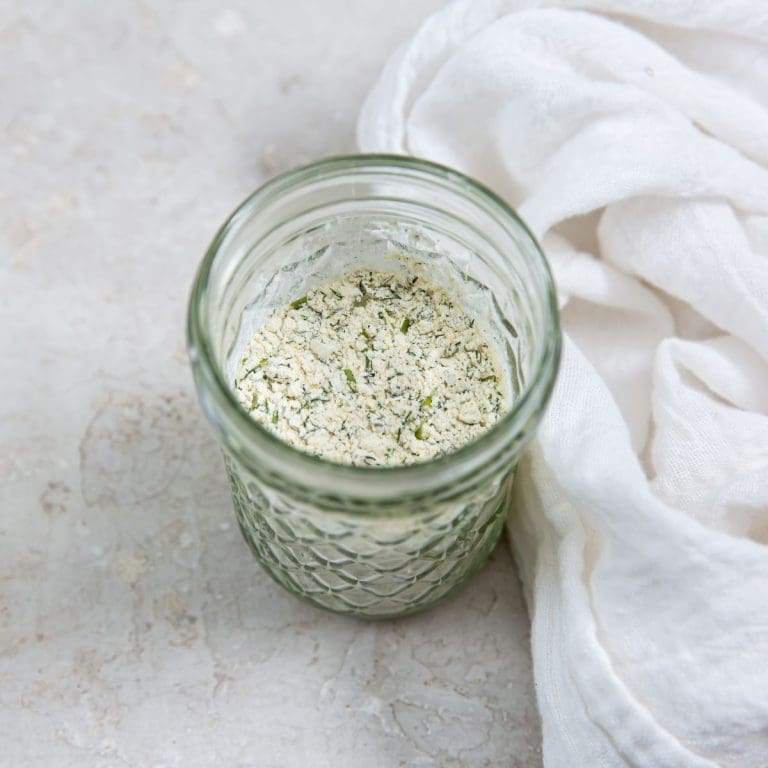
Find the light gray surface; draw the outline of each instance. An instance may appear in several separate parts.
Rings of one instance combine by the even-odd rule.
[[[194,269],[216,228],[238,201],[271,174],[322,155],[353,150],[354,120],[363,96],[389,53],[438,2],[246,2],[72,2],[3,3],[0,7],[0,178],[0,712],[0,764],[11,766],[257,766],[261,768],[391,766],[538,766],[540,738],[531,681],[527,622],[516,574],[505,545],[465,591],[429,613],[406,620],[367,624],[325,615],[292,599],[257,568],[235,528],[220,457],[194,399],[184,351],[184,308]]]

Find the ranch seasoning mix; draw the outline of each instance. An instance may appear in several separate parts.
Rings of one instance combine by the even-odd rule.
[[[507,407],[497,364],[479,326],[442,288],[407,270],[399,273],[358,270],[295,299],[289,306],[272,312],[250,342],[240,362],[235,383],[240,402],[255,420],[291,446],[335,462],[354,465],[399,465],[423,461],[456,450],[491,427]]]

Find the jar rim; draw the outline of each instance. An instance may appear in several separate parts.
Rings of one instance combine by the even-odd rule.
[[[545,405],[553,388],[561,354],[561,334],[555,285],[549,265],[537,240],[515,210],[485,185],[454,169],[425,159],[389,154],[358,154],[333,156],[292,169],[269,180],[246,198],[227,218],[213,239],[202,260],[193,283],[187,315],[187,348],[194,376],[206,414],[227,446],[242,463],[259,474],[257,464],[248,456],[247,441],[261,445],[278,466],[290,463],[290,473],[323,479],[329,494],[341,484],[358,484],[361,491],[379,485],[401,500],[404,493],[396,491],[400,483],[413,488],[424,486],[425,493],[434,492],[433,482],[436,477],[449,477],[453,480],[487,466],[489,456],[497,455],[527,427],[531,418]],[[509,223],[529,239],[541,280],[537,290],[544,289],[548,327],[544,331],[543,349],[521,391],[504,414],[488,430],[456,450],[421,462],[391,466],[346,465],[307,453],[283,441],[250,417],[238,402],[214,359],[212,340],[201,310],[214,263],[224,242],[254,210],[307,181],[356,172],[376,172],[419,173],[422,180],[440,181],[454,192],[463,194],[490,213]],[[241,439],[227,439],[232,428]]]

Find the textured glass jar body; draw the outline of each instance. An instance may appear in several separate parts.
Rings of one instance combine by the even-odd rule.
[[[462,583],[488,557],[503,527],[513,467],[542,414],[556,374],[560,341],[552,279],[538,246],[514,213],[488,191],[453,171],[421,161],[385,156],[360,156],[324,161],[284,175],[259,190],[237,210],[216,237],[200,269],[189,306],[189,350],[200,400],[222,443],[238,521],[247,543],[266,570],[284,587],[315,604],[337,612],[380,617],[405,614],[426,607]],[[499,355],[511,408],[485,435],[454,453],[416,465],[377,468],[336,465],[293,449],[256,424],[236,403],[233,381],[241,351],[268,313],[317,286],[359,267],[396,271],[404,258],[428,267],[430,276],[454,295],[480,320]]]
[[[299,597],[336,612],[381,617],[401,615],[429,606],[466,580],[482,564],[493,549],[506,519],[510,472],[506,470],[460,500],[438,502],[423,498],[417,505],[409,501],[386,517],[377,513],[376,507],[344,511],[341,500],[328,509],[318,500],[300,503],[289,494],[279,492],[264,484],[231,456],[225,456],[238,522],[245,539],[258,560],[276,581]]]

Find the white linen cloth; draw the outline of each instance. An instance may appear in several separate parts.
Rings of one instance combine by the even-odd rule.
[[[454,166],[485,182],[512,202],[540,239],[556,274],[566,337],[559,381],[537,439],[520,467],[510,531],[531,608],[533,657],[547,768],[731,766],[768,767],[768,39],[768,4],[762,0],[594,0],[588,1],[470,0],[453,3],[430,18],[390,60],[362,110],[358,132],[361,150],[415,154]]]

